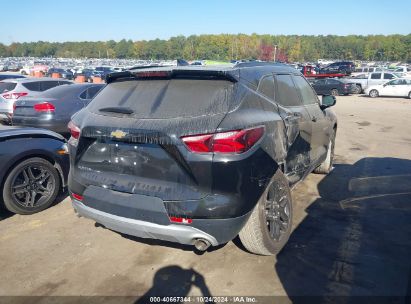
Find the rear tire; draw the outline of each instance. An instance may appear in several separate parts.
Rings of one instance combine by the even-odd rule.
[[[411,90],[408,94],[408,98],[411,99]]]
[[[375,98],[379,96],[379,92],[376,90],[374,89],[370,91],[369,94],[370,97]]]
[[[32,214],[44,210],[53,204],[60,189],[60,179],[56,168],[49,162],[45,159],[34,157],[23,161],[17,165],[10,171],[5,180],[2,196],[5,207],[11,212],[24,215]]]
[[[339,93],[337,89],[332,89],[330,92],[332,96],[339,96]]]
[[[354,94],[361,94],[362,92],[362,87],[360,85],[356,85],[355,87]]]
[[[313,172],[319,174],[326,174],[330,173],[333,167],[334,154],[335,140],[335,131],[333,131],[332,135],[331,135],[327,150],[327,155],[325,160],[316,168],[315,168]]]
[[[252,212],[250,217],[245,225],[239,233],[239,237],[243,245],[249,252],[260,255],[273,255],[278,253],[284,246],[288,240],[291,233],[292,223],[292,200],[288,182],[282,172],[278,169]]]

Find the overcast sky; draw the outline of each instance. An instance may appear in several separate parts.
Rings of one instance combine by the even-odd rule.
[[[411,34],[411,0],[349,0],[337,1],[313,0],[309,1],[297,0],[255,0],[251,1],[235,0],[205,0],[201,1],[193,0],[143,0],[102,0],[98,1],[92,0],[18,0],[14,1],[1,1],[2,18],[0,36],[0,42],[7,44],[14,42],[45,41],[86,41],[130,39],[134,40],[163,39],[179,35],[233,33],[320,35],[379,34]]]

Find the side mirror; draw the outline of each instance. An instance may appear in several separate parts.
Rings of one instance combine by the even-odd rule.
[[[323,110],[327,108],[335,105],[336,103],[336,97],[331,95],[323,95],[322,98],[320,108]]]

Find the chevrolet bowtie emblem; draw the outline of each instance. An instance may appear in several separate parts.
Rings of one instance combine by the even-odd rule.
[[[125,137],[127,134],[128,133],[121,131],[123,130],[117,130],[112,132],[111,131],[111,136],[117,138],[117,139],[121,139]]]

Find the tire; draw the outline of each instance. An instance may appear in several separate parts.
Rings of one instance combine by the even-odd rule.
[[[11,212],[24,215],[32,214],[44,210],[54,203],[56,197],[60,189],[60,179],[57,169],[49,162],[43,158],[34,157],[23,161],[17,165],[10,171],[5,180],[2,194],[5,207]]]
[[[408,94],[408,98],[411,99],[411,90]]]
[[[339,91],[336,89],[332,89],[330,92],[331,95],[334,96],[339,96]]]
[[[379,96],[379,92],[377,90],[373,89],[369,92],[369,95],[370,97],[375,98]]]
[[[362,87],[360,85],[356,85],[355,88],[354,92],[352,93],[357,94],[361,94],[362,92]]]
[[[332,134],[333,135],[331,135],[327,150],[327,155],[325,160],[316,168],[315,168],[313,172],[319,174],[326,174],[330,173],[333,167],[334,154],[335,142],[335,136],[336,134],[334,130]]]
[[[263,194],[254,208],[248,221],[239,233],[239,237],[243,245],[249,252],[260,255],[273,255],[279,253],[288,240],[291,233],[292,225],[292,200],[288,182],[282,172],[278,169]],[[268,212],[271,212],[271,222],[269,219]]]

